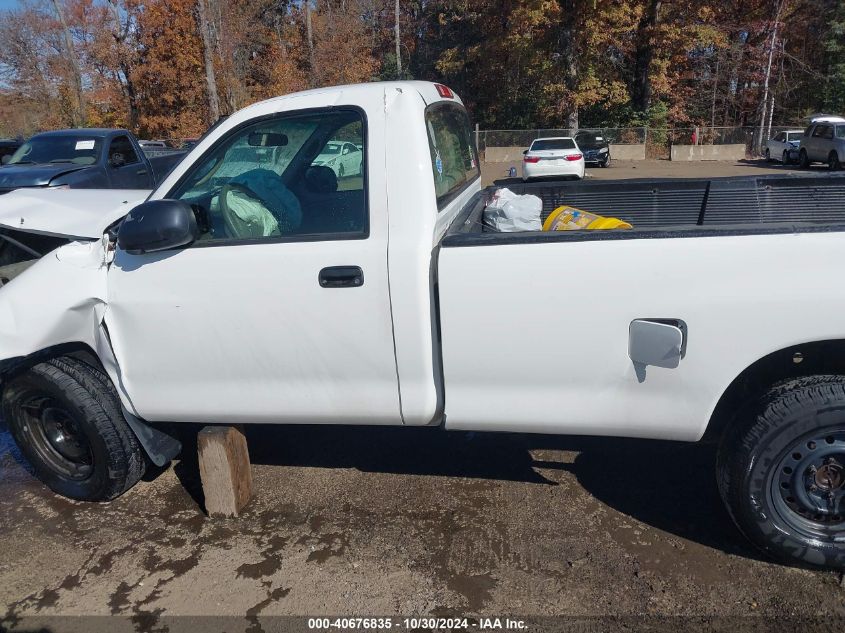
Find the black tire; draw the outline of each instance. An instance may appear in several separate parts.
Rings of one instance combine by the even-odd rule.
[[[599,163],[600,167],[604,168],[608,168],[610,166],[611,158],[609,152],[604,161]]]
[[[785,165],[789,165],[791,162],[789,156],[789,152],[785,149],[782,156],[782,164]]]
[[[117,497],[133,486],[145,474],[146,456],[123,416],[116,391],[106,375],[82,361],[69,357],[59,357],[36,365],[11,379],[4,387],[2,397],[2,413],[16,442],[33,467],[40,480],[56,493],[74,499],[88,501],[105,501]]]
[[[806,169],[810,167],[810,161],[806,150],[801,149],[799,153],[799,164],[801,168]]]
[[[769,148],[766,148],[765,151],[765,158],[766,162],[770,162],[772,161]]]
[[[841,163],[837,153],[838,152],[832,151],[828,158],[828,166],[831,171],[837,171],[841,169]]]
[[[735,523],[750,541],[770,556],[789,564],[817,568],[845,570],[845,462],[845,376],[811,376],[776,385],[754,405],[741,414],[721,442],[717,463],[717,475],[720,492]]]

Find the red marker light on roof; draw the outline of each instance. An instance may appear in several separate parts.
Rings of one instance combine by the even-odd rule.
[[[438,94],[443,98],[454,98],[454,94],[447,86],[440,84],[435,84]]]

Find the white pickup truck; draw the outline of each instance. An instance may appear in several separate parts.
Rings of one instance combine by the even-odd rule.
[[[136,484],[149,460],[162,465],[180,449],[157,423],[383,424],[470,430],[620,436],[720,443],[716,474],[723,497],[740,530],[767,553],[795,564],[842,569],[845,563],[845,293],[838,288],[845,269],[845,179],[835,177],[514,185],[518,193],[533,193],[543,199],[543,216],[563,202],[632,222],[631,230],[497,233],[487,230],[480,219],[491,192],[480,187],[479,161],[467,114],[458,96],[442,85],[403,81],[320,89],[267,100],[235,113],[199,143],[145,202],[104,198],[101,192],[50,192],[4,197],[1,239],[24,254],[0,271],[0,367],[3,417],[42,481],[60,494],[83,500],[109,500]],[[362,146],[362,174],[344,179],[315,160],[336,137]],[[65,212],[44,213],[40,203],[72,200]],[[89,198],[50,198],[65,193]]]

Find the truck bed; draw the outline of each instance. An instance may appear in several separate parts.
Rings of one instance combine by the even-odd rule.
[[[541,196],[544,217],[562,203],[631,221],[633,230],[490,232],[481,222],[484,205],[493,189],[481,191],[455,218],[437,253],[437,281],[444,383],[447,387],[447,428],[575,434],[600,434],[684,440],[699,440],[722,394],[736,377],[758,360],[786,349],[788,356],[804,342],[845,339],[839,315],[845,306],[838,282],[845,273],[842,255],[845,233],[845,178],[836,174],[811,177],[533,184],[513,186],[513,191]],[[636,365],[629,356],[630,327],[635,320],[678,324],[685,333],[684,352],[677,368]]]
[[[822,174],[809,176],[770,176],[712,179],[680,179],[520,183],[505,185],[515,193],[536,195],[543,200],[542,221],[556,208],[564,204],[602,215],[619,218],[632,224],[635,229],[626,231],[572,231],[551,233],[497,233],[482,223],[482,214],[487,201],[499,185],[482,190],[465,209],[451,227],[443,246],[531,239],[565,239],[569,240],[634,238],[666,233],[701,236],[708,234],[845,230],[845,174]]]

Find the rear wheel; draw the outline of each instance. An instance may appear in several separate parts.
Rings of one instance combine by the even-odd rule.
[[[841,164],[837,152],[834,151],[829,154],[828,160],[828,166],[831,171],[837,171],[841,169]]]
[[[810,167],[810,161],[807,153],[805,149],[801,149],[799,153],[799,161],[800,167],[806,169]]]
[[[74,358],[60,357],[39,364],[14,377],[5,385],[2,396],[2,413],[17,444],[34,468],[39,479],[55,492],[73,499],[89,501],[103,501],[115,498],[137,483],[145,471],[146,461],[143,450],[123,417],[117,395],[107,376],[93,367]]]
[[[789,152],[785,149],[782,156],[782,164],[787,165],[789,165],[791,161],[790,162]]]
[[[753,543],[768,554],[785,562],[805,566],[836,569],[845,569],[845,376],[812,376],[781,384],[771,389],[724,437],[719,450],[718,481],[721,494],[736,524]]]
[[[769,148],[766,148],[765,151],[765,159],[767,162],[771,162],[771,157]]]

